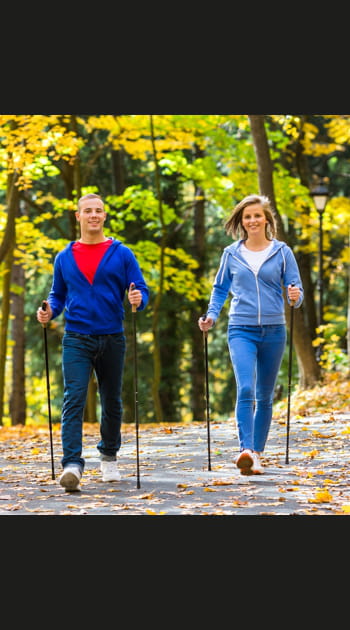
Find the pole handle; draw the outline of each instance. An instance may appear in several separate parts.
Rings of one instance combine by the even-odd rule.
[[[137,306],[134,304],[130,305],[132,306],[132,312],[135,313],[136,313],[137,310]],[[135,284],[133,281],[130,285],[129,290],[133,291],[135,288]]]
[[[41,306],[42,310],[45,311],[47,310],[47,302],[43,300]],[[44,323],[42,324],[43,328],[46,328],[46,324]]]
[[[206,313],[205,315],[204,313],[201,317],[202,320],[205,321],[207,317]],[[205,338],[208,336],[208,331],[203,331],[203,334]]]
[[[294,307],[295,303],[295,301],[293,300],[290,301],[290,306],[293,307]],[[293,281],[291,284],[291,287],[294,287],[295,285],[295,284]]]

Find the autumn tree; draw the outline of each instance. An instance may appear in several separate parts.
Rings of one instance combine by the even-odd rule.
[[[254,145],[256,153],[259,184],[261,194],[266,195],[270,200],[275,211],[278,229],[278,237],[282,240],[288,243],[288,236],[284,228],[283,222],[279,213],[274,190],[273,177],[273,170],[265,127],[264,115],[250,115],[249,117]],[[303,319],[303,306],[295,311],[295,325],[294,342],[298,358],[301,375],[300,380],[302,387],[311,387],[316,383],[320,375],[319,366],[316,360],[315,353],[312,344],[312,339]],[[286,313],[289,322],[289,313]]]

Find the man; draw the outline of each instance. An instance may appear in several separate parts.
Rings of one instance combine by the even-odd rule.
[[[127,290],[129,303],[136,306],[138,310],[143,310],[148,303],[149,291],[135,256],[132,251],[118,240],[104,236],[104,226],[106,215],[102,198],[95,194],[86,194],[79,199],[76,218],[80,225],[80,239],[67,245],[55,258],[52,286],[46,304],[46,310],[38,307],[37,318],[40,323],[45,325],[65,309],[65,328],[62,344],[62,362],[64,389],[61,429],[63,456],[62,460],[63,472],[59,481],[66,491],[78,491],[85,463],[82,454],[82,438],[83,414],[91,372],[95,370],[99,389],[101,408],[100,440],[97,447],[100,452],[102,481],[119,481],[121,477],[116,461],[121,442],[122,401],[121,394],[125,352],[125,340],[123,324],[124,314],[123,301]]]

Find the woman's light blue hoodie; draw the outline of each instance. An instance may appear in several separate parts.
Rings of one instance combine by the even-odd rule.
[[[219,269],[215,278],[206,316],[211,317],[215,322],[219,315],[229,292],[232,296],[229,312],[229,325],[276,325],[285,324],[285,316],[283,294],[283,288],[294,283],[301,291],[300,297],[295,304],[296,309],[301,305],[304,295],[297,263],[291,248],[285,243],[273,238],[273,248],[256,274],[239,252],[242,240],[236,242],[224,249],[221,259]]]

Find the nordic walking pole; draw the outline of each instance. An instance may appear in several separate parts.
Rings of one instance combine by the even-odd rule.
[[[50,437],[51,462],[52,474],[52,479],[55,480],[54,463],[53,452],[52,429],[51,412],[50,389],[49,370],[48,357],[47,334],[46,324],[42,324],[44,332],[45,359],[46,369],[47,394],[48,404],[49,425]],[[41,305],[42,310],[46,311],[47,304],[44,300]]]
[[[207,429],[207,434],[208,456],[208,470],[211,471],[211,467],[210,444],[210,419],[209,396],[209,388],[208,365],[208,341],[207,339],[208,335],[208,331],[203,331],[204,350],[205,358],[205,367],[206,389],[206,407]],[[202,320],[206,320],[206,315],[202,315]]]
[[[137,307],[133,303],[132,308],[133,332],[133,341],[134,375],[134,413],[135,417],[136,437],[136,444],[137,466],[137,488],[140,488],[139,456],[139,429],[138,406],[138,385],[137,362],[137,355],[136,332],[136,315]],[[135,283],[130,283],[130,289],[133,290],[135,289]]]
[[[292,364],[293,337],[294,310],[294,302],[291,302],[290,326],[289,341],[289,355],[288,378],[288,392],[287,415],[287,431],[286,450],[285,463],[288,464],[289,462],[289,439],[290,417],[290,408],[291,386]],[[294,286],[293,282],[290,286]]]

